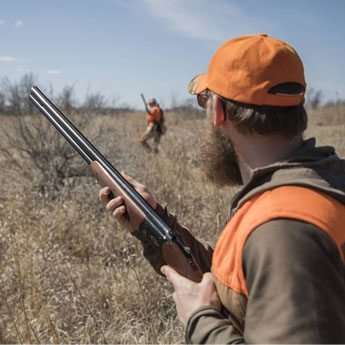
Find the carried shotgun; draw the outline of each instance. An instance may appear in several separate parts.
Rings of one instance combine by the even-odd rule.
[[[145,107],[147,113],[150,114],[150,111],[148,107],[147,103],[143,94],[141,92],[141,97],[144,103]]]
[[[97,183],[108,186],[114,196],[122,196],[126,209],[126,215],[135,230],[138,230],[140,234],[140,239],[148,241],[154,247],[159,250],[165,262],[182,275],[196,282],[200,282],[202,278],[202,273],[197,263],[192,255],[189,247],[185,245],[179,234],[167,225],[164,221],[147,202],[110,163],[64,115],[36,86],[31,86],[30,99],[34,104],[42,113],[56,128],[90,166],[90,169]]]

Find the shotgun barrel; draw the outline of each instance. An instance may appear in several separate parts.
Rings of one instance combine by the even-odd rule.
[[[150,110],[149,109],[145,98],[143,94],[141,92],[141,97],[143,101],[145,106],[146,112],[150,114]]]

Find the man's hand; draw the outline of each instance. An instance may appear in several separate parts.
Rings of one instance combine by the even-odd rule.
[[[134,231],[139,229],[134,229],[127,219],[124,215],[126,211],[123,198],[120,195],[112,199],[109,199],[110,189],[109,187],[105,187],[100,190],[99,194],[99,198],[102,203],[106,205],[106,207],[113,215],[118,222],[130,232]],[[157,204],[154,198],[144,185],[141,184],[132,178],[124,172],[121,172],[122,175],[134,188],[151,206],[151,207],[156,210]]]
[[[213,273],[205,273],[201,282],[200,283],[196,283],[182,276],[169,266],[165,265],[160,270],[173,285],[175,290],[173,294],[173,298],[176,304],[177,312],[182,323],[186,326],[189,319],[193,312],[199,308],[205,306],[211,306],[220,311],[221,309],[221,305],[217,291],[214,282]]]

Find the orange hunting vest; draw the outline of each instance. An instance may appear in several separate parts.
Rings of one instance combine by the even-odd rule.
[[[155,105],[155,106],[152,107],[151,112],[146,114],[149,126],[152,127],[153,127],[155,123],[159,123],[161,119],[161,111],[159,107]]]
[[[345,205],[324,193],[318,192],[308,188],[296,186],[282,186],[271,190],[265,191],[260,194],[256,195],[244,203],[237,211],[226,226],[218,240],[213,254],[212,263],[213,274],[224,284],[232,289],[236,292],[241,293],[249,297],[242,268],[242,254],[246,240],[252,231],[260,225],[273,219],[282,218],[290,218],[300,220],[315,225],[326,233],[336,244],[343,262],[344,260],[344,254],[341,248],[345,242]]]

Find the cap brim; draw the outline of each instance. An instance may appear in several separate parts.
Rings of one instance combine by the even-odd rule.
[[[206,78],[207,74],[205,73],[203,73],[193,78],[190,82],[188,86],[188,90],[190,94],[195,95],[199,94],[207,89],[207,82]]]

